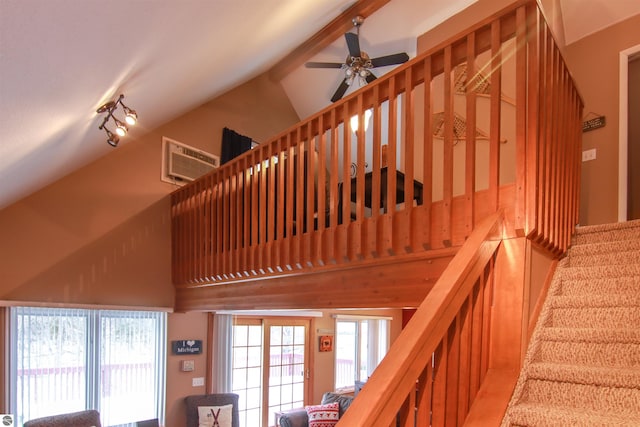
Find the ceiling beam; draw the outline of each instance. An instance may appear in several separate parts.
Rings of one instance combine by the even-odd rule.
[[[312,57],[324,49],[353,27],[352,19],[358,15],[366,18],[392,0],[359,0],[343,12],[318,32],[300,45],[284,58],[272,67],[269,71],[269,75],[272,80],[277,81],[281,80],[295,69],[303,64]]]

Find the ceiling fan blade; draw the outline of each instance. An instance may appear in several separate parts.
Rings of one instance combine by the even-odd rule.
[[[318,62],[308,62],[304,65],[308,68],[341,68],[345,64],[341,63],[340,63]]]
[[[404,63],[404,62],[408,61],[409,57],[406,53],[402,52],[404,53],[399,53],[380,57],[371,59],[372,67],[376,67],[385,66]]]
[[[348,32],[345,33],[345,37],[350,56],[355,57],[360,57],[361,53],[358,34]]]
[[[366,79],[367,83],[370,83],[377,79],[377,78],[373,73],[369,72],[365,79]]]
[[[349,83],[347,78],[345,78],[341,83],[334,94],[331,99],[332,102],[335,102],[341,99],[342,97],[346,92],[349,86]]]

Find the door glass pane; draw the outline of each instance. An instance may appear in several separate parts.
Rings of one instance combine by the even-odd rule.
[[[306,326],[270,326],[270,345],[269,349],[270,359],[268,403],[268,420],[274,420],[275,411],[304,407],[305,355],[305,346]]]
[[[355,379],[355,366],[357,345],[356,334],[357,323],[353,321],[338,321],[336,324],[336,348],[335,385],[337,389],[347,387],[353,387]]]
[[[239,403],[240,426],[245,427],[261,427],[261,415],[262,401],[261,397],[262,369],[262,325],[234,325],[233,348],[233,358],[232,391],[240,396]]]

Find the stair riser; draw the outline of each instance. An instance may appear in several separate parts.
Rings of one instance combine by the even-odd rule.
[[[634,325],[640,324],[640,307],[587,307],[585,308],[555,308],[551,311],[551,315],[547,326],[551,327],[574,328],[583,328],[596,327],[610,329],[622,329]]]
[[[572,280],[590,280],[602,278],[622,278],[626,277],[634,279],[640,279],[640,263],[633,264],[612,265],[590,266],[571,266],[557,270],[560,276],[563,281]]]
[[[615,413],[640,413],[640,389],[628,388],[603,387],[581,384],[574,384],[540,380],[528,380],[523,394],[528,397],[528,401],[534,403],[543,403],[565,407]]]
[[[601,343],[577,342],[557,342],[543,341],[537,349],[533,359],[534,362],[545,362],[552,363],[621,368],[640,368],[640,344],[627,344],[611,343],[607,344]]]

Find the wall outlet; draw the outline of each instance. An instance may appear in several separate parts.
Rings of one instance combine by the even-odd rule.
[[[596,158],[596,149],[595,148],[587,150],[586,150],[582,152],[582,161],[584,162],[597,159]]]
[[[195,387],[204,386],[205,383],[204,378],[205,377],[197,377],[192,379],[192,386]]]

